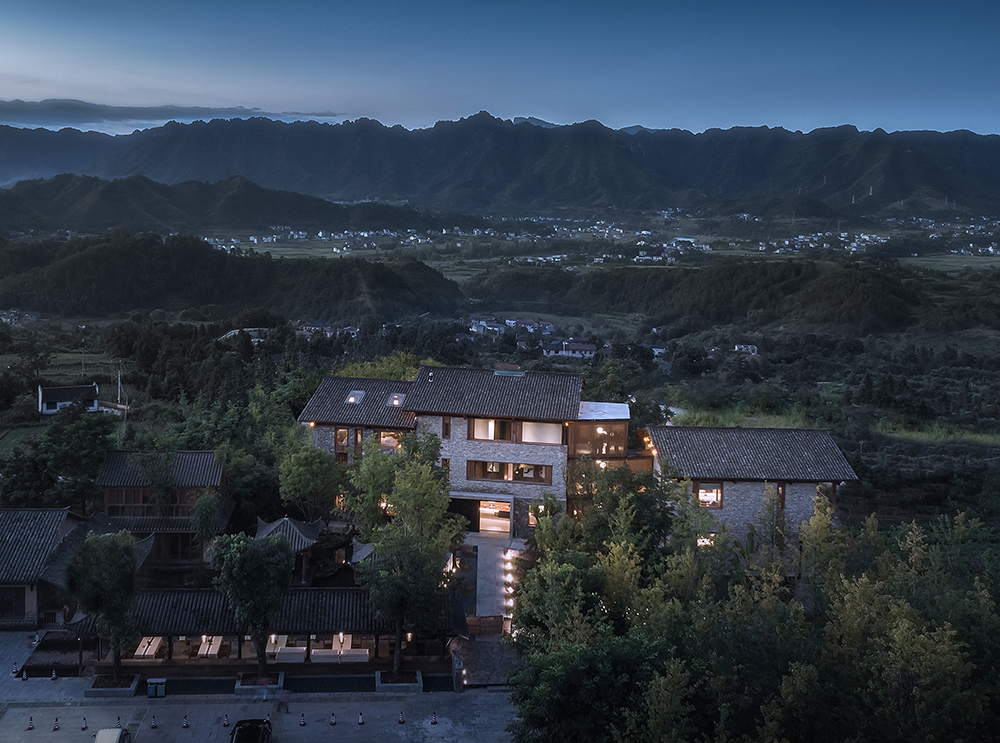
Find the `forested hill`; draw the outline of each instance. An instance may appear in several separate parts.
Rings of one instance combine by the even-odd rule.
[[[175,310],[212,304],[230,310],[264,307],[290,317],[322,321],[357,322],[367,318],[381,321],[428,312],[452,314],[464,299],[457,285],[422,263],[412,260],[376,263],[351,258],[299,260],[273,259],[265,255],[235,256],[214,249],[194,237],[117,234],[100,237],[0,245],[0,307],[17,307],[61,314],[108,315],[139,309]]]
[[[470,300],[497,311],[544,312],[567,316],[585,316],[589,313],[623,313],[643,315],[654,326],[667,326],[672,336],[728,324],[778,322],[806,327],[837,326],[861,334],[910,328],[939,331],[983,326],[1000,330],[1000,272],[994,269],[955,276],[866,260],[785,260],[721,259],[706,266],[655,269],[627,267],[569,271],[556,267],[496,266],[469,279],[465,287]]]
[[[64,229],[85,232],[121,229],[133,231],[180,232],[211,229],[267,230],[270,225],[290,225],[297,229],[422,230],[456,226],[479,227],[483,221],[465,215],[441,217],[407,207],[371,202],[347,205],[335,204],[317,197],[261,188],[238,174],[213,184],[190,181],[168,186],[138,175],[108,182],[92,176],[63,174],[50,179],[23,181],[0,193],[0,232]]]
[[[735,210],[772,209],[774,198],[802,200],[802,210],[850,215],[949,212],[1000,213],[1000,136],[963,132],[861,132],[849,126],[803,133],[765,127],[712,130],[697,134],[681,130],[611,130],[594,121],[550,128],[502,120],[483,114],[414,131],[365,119],[334,125],[311,122],[285,123],[259,119],[171,124],[116,137],[0,127],[0,184],[70,172],[111,179],[140,175],[169,185],[190,181],[218,182],[239,174],[267,188],[299,192],[339,201],[370,200],[403,201],[422,207],[463,211],[510,213],[566,207],[584,208],[605,207],[655,209],[677,206],[727,206]]]

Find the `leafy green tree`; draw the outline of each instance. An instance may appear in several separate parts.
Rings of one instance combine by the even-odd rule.
[[[370,361],[356,361],[338,367],[335,372],[336,376],[345,377],[356,377],[386,379],[411,380],[415,379],[422,365],[439,366],[442,365],[429,358],[422,359],[414,353],[405,351],[396,351],[394,353],[376,358]]]
[[[234,535],[222,535],[214,541],[211,556],[212,566],[217,572],[214,582],[226,598],[235,616],[235,621],[241,632],[249,635],[256,651],[259,676],[266,675],[266,648],[268,632],[274,616],[280,608],[282,597],[290,587],[294,558],[286,538],[280,534],[256,540],[241,533]]]
[[[301,512],[305,519],[310,521],[321,516],[328,516],[338,505],[341,495],[341,471],[334,458],[329,452],[307,445],[288,456],[282,461],[279,470],[280,494],[283,502],[294,506]]]
[[[134,605],[138,564],[138,552],[135,540],[128,532],[122,531],[115,534],[88,534],[78,548],[67,569],[67,586],[81,610],[94,618],[98,633],[108,640],[113,655],[114,675],[116,680],[121,678],[121,652],[138,636],[130,613]]]
[[[201,547],[202,551],[214,535],[215,529],[215,519],[219,504],[219,498],[207,490],[196,498],[193,510],[193,516],[195,532],[194,541]]]
[[[362,445],[363,453],[360,461],[350,478],[353,489],[347,494],[347,506],[361,527],[360,539],[364,542],[370,542],[378,530],[387,523],[389,517],[388,510],[388,503],[395,484],[396,473],[403,460],[399,457],[388,455],[382,450],[378,441],[374,437],[364,440]]]
[[[6,507],[76,507],[86,516],[99,495],[94,481],[105,455],[112,445],[111,435],[116,426],[116,420],[111,416],[86,412],[79,404],[62,410],[39,436],[23,446],[0,464],[0,503]]]
[[[380,475],[364,480],[375,489],[365,494],[369,504],[385,496],[389,520],[372,531],[373,558],[361,566],[360,579],[368,587],[374,610],[381,616],[393,620],[395,625],[395,647],[392,672],[399,674],[404,631],[407,626],[435,627],[441,611],[443,591],[447,577],[444,570],[448,554],[459,545],[464,535],[464,527],[459,516],[448,513],[449,493],[445,476],[435,465],[417,453],[405,458],[373,448],[365,451],[363,461],[380,458],[387,460],[372,466],[371,471]],[[381,475],[394,471],[391,489],[381,493],[386,483]]]

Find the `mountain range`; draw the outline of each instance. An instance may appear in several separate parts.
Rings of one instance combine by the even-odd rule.
[[[21,181],[9,189],[0,191],[0,232],[52,231],[60,229],[91,233],[113,228],[138,232],[189,232],[197,230],[267,230],[272,225],[288,225],[298,229],[337,231],[346,230],[423,230],[454,226],[477,227],[486,225],[482,219],[466,215],[437,216],[411,207],[372,202],[341,205],[313,196],[261,188],[242,176],[234,176],[212,184],[194,180],[168,186],[138,175],[109,181],[92,176],[63,174],[53,178]]]
[[[56,132],[0,126],[0,183],[9,186],[23,179],[48,179],[64,172],[110,180],[139,176],[167,185],[195,181],[214,183],[240,175],[267,189],[296,192],[334,201],[380,200],[433,209],[500,214],[603,208],[656,210],[680,207],[758,213],[763,209],[846,215],[895,215],[962,212],[1000,214],[1000,136],[959,131],[865,132],[846,126],[803,133],[768,127],[704,131],[630,129],[613,130],[593,121],[559,127],[531,119],[507,122],[484,113],[414,131],[365,119],[337,124],[309,122],[286,123],[260,118],[173,124],[116,136],[65,129]]]

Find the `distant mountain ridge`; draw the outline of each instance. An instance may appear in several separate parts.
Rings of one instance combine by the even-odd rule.
[[[1000,136],[966,132],[861,132],[851,125],[802,133],[767,127],[710,130],[697,134],[682,130],[610,129],[595,121],[548,127],[529,120],[516,123],[481,114],[413,131],[365,119],[333,125],[311,122],[283,123],[265,119],[217,120],[164,126],[115,137],[67,130],[56,132],[0,127],[0,182],[9,185],[25,178],[49,178],[64,172],[114,179],[138,175],[165,184],[199,181],[213,183],[240,175],[266,188],[308,194],[336,201],[383,200],[427,208],[477,212],[518,213],[566,208],[664,209],[677,206],[720,206],[732,211],[779,199],[806,199],[810,209],[847,214],[931,213],[957,209],[979,213],[1000,213]]]
[[[439,217],[409,207],[370,202],[346,205],[337,204],[312,196],[261,188],[242,176],[235,176],[213,183],[189,181],[173,185],[157,183],[143,176],[134,176],[108,181],[92,176],[63,174],[50,179],[22,181],[8,190],[0,191],[0,232],[65,229],[82,232],[97,232],[112,228],[141,232],[187,232],[206,229],[265,230],[276,224],[289,225],[296,229],[329,230],[427,229],[456,226],[482,226],[482,220],[464,215]]]

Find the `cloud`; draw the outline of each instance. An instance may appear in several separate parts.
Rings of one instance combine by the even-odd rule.
[[[126,127],[157,126],[172,120],[184,123],[200,120],[262,117],[286,121],[308,120],[331,121],[344,118],[344,114],[329,112],[269,112],[258,108],[182,106],[118,106],[92,103],[74,99],[49,99],[38,101],[0,100],[0,124],[49,128],[70,127],[103,131],[118,131]]]

